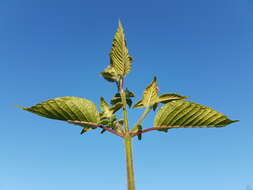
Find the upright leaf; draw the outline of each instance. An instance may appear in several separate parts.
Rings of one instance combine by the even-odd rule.
[[[115,34],[113,42],[112,47],[110,54],[110,62],[111,66],[115,69],[116,73],[121,76],[125,76],[131,69],[131,66],[132,58],[129,56],[127,47],[126,42],[126,40],[123,28],[121,23],[119,20],[119,25],[116,33]]]
[[[61,97],[59,98],[51,99],[43,102],[31,107],[24,107],[20,106],[22,109],[47,118],[61,120],[67,121],[68,120],[72,120],[83,121],[87,122],[98,123],[100,119],[99,117],[99,113],[95,104],[89,100],[83,98],[75,97]]]
[[[101,119],[107,118],[111,118],[115,112],[119,110],[122,106],[122,104],[123,103],[119,102],[115,104],[111,107],[109,107],[108,103],[105,101],[103,97],[101,97],[100,100],[100,107],[102,111],[102,113],[100,115]]]
[[[142,100],[138,101],[133,107],[135,108],[146,107],[152,106],[156,103],[157,103],[158,94],[157,81],[155,76],[153,80],[151,83],[144,91],[143,95]]]
[[[223,127],[231,123],[238,121],[239,120],[231,120],[227,117],[220,113],[208,107],[195,103],[187,101],[179,100],[180,101],[176,101],[170,102],[161,107],[155,117],[154,122],[154,126],[157,127],[170,127],[174,128],[187,127]]]

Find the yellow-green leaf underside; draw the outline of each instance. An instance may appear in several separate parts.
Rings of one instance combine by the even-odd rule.
[[[119,25],[116,33],[115,34],[113,42],[112,47],[110,54],[110,62],[111,66],[115,69],[116,73],[121,76],[125,76],[131,69],[131,65],[132,59],[128,54],[128,50],[127,48],[126,41],[123,28],[121,23],[119,20]]]
[[[170,102],[161,107],[155,117],[154,122],[154,126],[157,127],[165,127],[170,126],[174,128],[187,127],[223,127],[231,123],[238,121],[239,120],[231,120],[227,117],[220,113],[208,107],[195,103],[187,101],[179,100],[180,101],[176,101]]]
[[[87,122],[98,123],[99,121],[99,113],[97,108],[95,104],[89,100],[83,98],[75,97],[61,97],[59,98],[51,99],[35,105],[36,106],[29,107],[25,107],[17,106],[25,110],[31,112],[40,116],[52,119],[63,120],[65,121],[70,120],[84,121]]]
[[[154,77],[154,78],[150,85],[144,90],[142,100],[138,101],[133,107],[135,108],[139,108],[144,107],[152,106],[156,103],[157,103],[158,94],[157,83],[156,77]]]

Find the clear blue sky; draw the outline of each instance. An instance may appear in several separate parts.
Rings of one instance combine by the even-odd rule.
[[[126,189],[125,170],[125,162],[123,144],[119,138],[108,133],[102,134],[94,130],[82,136],[79,134],[80,128],[62,122],[39,117],[10,106],[12,104],[27,106],[52,98],[66,96],[84,97],[98,103],[101,94],[108,100],[114,94],[115,86],[103,80],[98,74],[110,63],[108,55],[119,17],[121,18],[126,33],[129,50],[134,59],[133,68],[126,81],[126,86],[140,97],[144,88],[151,82],[153,76],[157,76],[161,93],[172,92],[191,97],[190,100],[212,107],[233,119],[239,119],[240,122],[232,124],[228,127],[217,129],[175,129],[166,134],[157,132],[145,134],[142,141],[134,140],[134,153],[136,184],[138,190],[165,190],[169,189],[178,190],[188,189],[193,190],[244,190],[248,184],[253,188],[253,151],[252,100],[253,90],[252,86],[253,76],[253,4],[252,0],[193,0],[119,1],[109,0],[105,1],[65,0],[0,0],[0,72],[1,96],[0,100],[1,110],[0,145],[0,190],[85,190],[113,190]],[[142,111],[138,110],[130,113],[130,123],[133,124]],[[152,127],[154,113],[145,122],[145,127]]]

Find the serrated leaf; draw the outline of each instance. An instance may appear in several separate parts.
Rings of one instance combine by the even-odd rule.
[[[153,80],[151,83],[144,91],[143,95],[142,100],[139,101],[132,107],[137,108],[153,106],[156,102],[157,104],[158,92],[156,77],[155,76]]]
[[[231,123],[239,121],[237,120],[230,120],[229,118],[222,114],[208,107],[195,103],[187,101],[181,100],[177,101],[170,102],[161,107],[155,117],[154,122],[154,126],[157,127],[167,127],[171,126],[172,128],[189,127],[189,128],[194,127],[223,127]]]
[[[99,117],[99,113],[95,104],[89,100],[83,98],[75,97],[61,97],[59,98],[51,99],[35,105],[36,106],[28,107],[22,107],[22,109],[47,118],[61,120],[67,121],[68,120],[72,120],[83,121],[87,122],[98,123],[100,119]]]
[[[119,20],[119,24],[116,32],[114,38],[111,51],[110,54],[110,64],[115,70],[117,74],[121,76],[125,76],[131,69],[131,62],[133,61],[132,57],[129,56],[124,32],[121,22]]]
[[[174,93],[167,93],[169,94],[164,94],[159,96],[157,100],[158,103],[164,103],[164,104],[172,101],[185,99],[189,97],[187,96],[182,96],[178,94]]]

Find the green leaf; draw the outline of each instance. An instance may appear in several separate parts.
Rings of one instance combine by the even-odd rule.
[[[132,102],[131,98],[136,96],[135,95],[135,94],[127,89],[125,90],[126,98],[126,102],[130,108],[132,104]],[[114,105],[118,103],[122,103],[122,102],[121,98],[120,93],[116,93],[112,99],[110,101],[111,104]]]
[[[115,34],[113,42],[112,47],[110,54],[110,64],[115,70],[117,74],[121,76],[125,76],[131,69],[131,67],[132,57],[129,56],[124,32],[121,22],[119,20],[119,23],[117,31]]]
[[[144,91],[143,95],[142,100],[139,101],[132,107],[137,108],[153,106],[156,102],[157,104],[158,95],[158,91],[156,77],[154,77],[153,81],[151,83]]]
[[[111,118],[116,111],[117,111],[122,107],[122,103],[120,102],[119,102],[115,104],[111,107],[109,107],[109,106],[106,101],[105,101],[103,97],[101,97],[100,100],[100,107],[102,111],[102,113],[100,115],[101,119],[107,118]]]
[[[177,101],[173,101],[166,104],[160,108],[154,120],[154,126],[157,127],[163,127],[180,128],[180,127],[184,128],[189,127],[189,128],[194,127],[223,127],[231,123],[239,121],[237,120],[230,120],[229,118],[222,114],[208,107],[195,103],[187,101],[181,100]]]
[[[102,111],[103,112],[109,112],[110,108],[106,101],[105,101],[103,97],[101,97],[100,100],[100,108]]]
[[[84,121],[87,122],[98,123],[100,119],[99,117],[99,113],[95,104],[89,100],[83,98],[75,97],[61,97],[59,98],[51,99],[31,107],[21,107],[22,109],[47,118],[61,120],[65,121],[70,120]]]
[[[143,126],[139,125],[136,127],[138,128],[138,132],[141,132],[142,131],[142,127]],[[138,134],[138,140],[141,140],[142,138],[142,133]]]
[[[125,93],[126,93],[126,97],[129,98],[135,97],[135,94],[134,93],[130,91],[126,88]]]
[[[157,102],[162,103],[166,103],[177,100],[180,100],[185,99],[190,97],[186,96],[182,96],[178,94],[174,93],[170,93],[161,95],[157,98]]]
[[[120,77],[115,70],[114,67],[113,68],[110,64],[104,71],[100,73],[104,78],[105,79],[110,82],[118,82],[120,79]]]
[[[80,133],[81,135],[94,128],[88,127],[83,127],[83,128]]]

